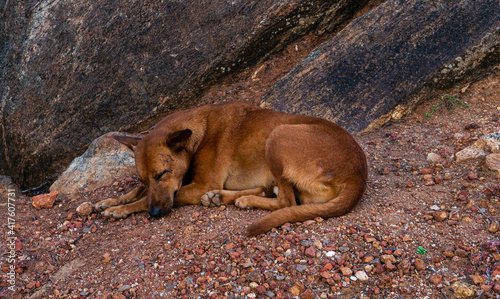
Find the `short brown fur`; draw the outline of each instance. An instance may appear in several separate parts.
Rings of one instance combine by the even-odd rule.
[[[260,108],[246,103],[216,104],[174,113],[161,120],[152,131],[141,139],[137,138],[117,137],[116,139],[132,148],[135,152],[137,170],[144,187],[139,187],[120,197],[107,199],[96,204],[95,208],[107,216],[121,218],[135,212],[149,211],[152,216],[161,216],[169,212],[172,207],[188,204],[202,204],[207,205],[234,204],[241,208],[260,208],[274,211],[249,226],[248,231],[249,236],[255,236],[287,222],[305,221],[317,217],[327,218],[343,215],[352,210],[364,193],[367,179],[367,168],[365,154],[349,133],[337,125],[323,119],[306,116],[288,114]],[[272,197],[274,186],[278,187],[277,197]],[[296,193],[300,204],[297,206]]]

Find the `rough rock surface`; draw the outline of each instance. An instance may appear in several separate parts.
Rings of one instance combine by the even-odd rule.
[[[485,161],[486,165],[490,170],[494,171],[497,175],[498,176],[500,176],[500,153],[492,153],[494,154],[487,155]]]
[[[483,158],[486,154],[482,148],[477,146],[474,144],[460,151],[455,154],[456,158],[456,162],[459,163],[467,160]]]
[[[200,93],[218,79],[236,70],[244,68],[280,49],[298,37],[315,28],[327,31],[348,19],[367,1],[346,0],[333,2],[324,0],[264,1],[118,1],[107,0],[78,1],[29,0],[25,1],[3,1],[0,28],[0,115],[0,173],[10,175],[19,185],[30,186],[40,185],[48,173],[59,172],[95,138],[107,132],[127,130],[139,131],[148,127],[173,110],[188,108],[196,105]]]
[[[113,132],[104,135],[94,141],[83,155],[74,159],[68,168],[54,183],[50,188],[51,191],[57,191],[62,195],[73,196],[80,192],[90,191],[100,187],[112,184],[113,182],[136,174],[135,162],[132,150],[126,146],[113,139],[112,135],[127,135],[122,133]]]
[[[476,159],[485,157],[489,153],[498,153],[500,148],[500,133],[496,133],[490,134],[481,138],[475,142],[470,146],[467,147],[460,151],[455,154],[457,164],[464,161],[471,159]],[[495,156],[489,158],[494,159]]]
[[[487,0],[454,2],[447,1],[403,0],[389,0],[350,24],[339,33],[316,49],[273,87],[265,97],[265,106],[288,112],[299,112],[322,117],[335,121],[352,132],[362,130],[382,115],[386,114],[398,105],[397,114],[405,110],[405,105],[411,105],[413,100],[426,93],[426,87],[450,87],[463,80],[470,80],[483,71],[485,67],[498,64],[500,57],[500,14],[492,14],[491,11],[500,11],[500,2]]]
[[[0,175],[0,196],[1,200],[0,205],[4,205],[3,204],[7,205],[8,201],[9,198],[13,200],[17,197],[20,196],[21,193],[17,185],[13,183],[12,179],[10,177],[6,176]]]

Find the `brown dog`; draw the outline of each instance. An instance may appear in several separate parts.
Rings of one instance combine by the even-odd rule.
[[[235,203],[240,208],[260,208],[274,211],[248,227],[248,234],[252,236],[263,233],[286,222],[304,221],[318,217],[326,218],[340,216],[350,211],[362,197],[366,186],[367,172],[366,158],[362,150],[349,133],[337,125],[323,119],[305,116],[288,114],[264,109],[245,103],[233,103],[218,105],[211,105],[171,114],[158,123],[152,131],[142,138],[114,137],[134,150],[137,170],[144,187],[139,187],[122,196],[105,200],[96,204],[95,208],[106,216],[121,218],[135,212],[149,211],[151,216],[161,216],[169,212],[173,206],[202,203],[206,206]],[[272,198],[274,185],[278,187],[277,197]]]

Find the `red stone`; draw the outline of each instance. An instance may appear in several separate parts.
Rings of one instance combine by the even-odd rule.
[[[305,251],[305,255],[311,257],[315,257],[316,255],[316,250],[314,246],[312,246],[308,247]]]
[[[51,208],[53,205],[58,196],[58,193],[59,192],[55,191],[47,194],[41,194],[33,197],[32,199],[32,203],[33,207],[37,208]]]

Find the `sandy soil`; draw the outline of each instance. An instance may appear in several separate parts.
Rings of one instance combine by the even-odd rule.
[[[2,270],[0,274],[0,297],[7,298],[324,298],[468,298],[496,298],[500,296],[500,232],[489,233],[491,225],[500,221],[500,180],[485,167],[484,158],[456,163],[453,155],[483,136],[500,130],[500,74],[492,74],[478,82],[444,91],[437,91],[435,98],[419,106],[411,115],[377,130],[354,135],[365,150],[371,172],[366,195],[353,212],[339,218],[284,225],[256,238],[247,238],[244,233],[246,225],[269,212],[259,210],[241,210],[233,206],[210,208],[199,206],[187,206],[176,209],[165,218],[155,219],[144,213],[121,220],[106,219],[96,214],[86,217],[75,215],[75,208],[84,201],[94,202],[126,192],[138,183],[136,178],[125,178],[111,186],[98,189],[76,198],[59,198],[53,208],[37,210],[31,206],[31,198],[18,196],[16,207],[15,225],[13,232],[7,221],[7,212],[2,212],[0,233]],[[9,290],[9,238],[15,236],[15,294]],[[443,102],[430,117],[426,117],[444,94],[452,94],[472,107],[448,107]],[[426,159],[430,152],[439,155],[439,161],[431,162]]]

